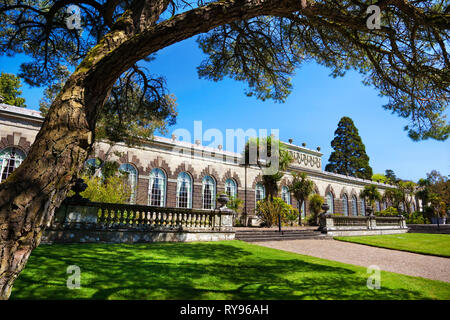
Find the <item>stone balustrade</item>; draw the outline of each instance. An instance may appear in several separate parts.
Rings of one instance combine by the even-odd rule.
[[[319,229],[324,233],[336,236],[359,235],[391,234],[404,233],[408,231],[405,218],[403,216],[393,217],[360,216],[334,216],[330,214],[322,214],[320,217],[320,225]]]
[[[87,202],[66,202],[56,211],[54,221],[48,226],[44,238],[44,242],[130,242],[177,241],[204,241],[234,239],[233,221],[234,211],[223,206],[214,210],[203,210],[176,208],[157,207],[137,205],[103,203],[85,201]]]

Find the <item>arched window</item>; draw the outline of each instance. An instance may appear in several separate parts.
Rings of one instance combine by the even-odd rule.
[[[365,198],[361,198],[361,207],[362,215],[365,216],[366,214]]]
[[[227,179],[225,183],[225,190],[228,196],[231,197],[236,198],[237,194],[237,186],[236,182],[232,179]]]
[[[132,204],[136,204],[136,195],[137,185],[138,173],[136,168],[132,165],[128,163],[124,163],[126,164],[121,164],[119,167],[119,172],[126,174],[128,179],[128,186],[129,184],[131,190],[130,201],[128,201]]]
[[[357,199],[355,195],[353,195],[352,198],[352,214],[353,216],[357,216],[358,214],[358,208]]]
[[[412,204],[412,212],[415,212],[416,210],[416,206],[414,202],[414,201],[410,204]]]
[[[290,199],[290,193],[288,187],[284,186],[282,188],[282,192],[281,197],[282,195],[282,200],[289,205],[291,204]]]
[[[202,181],[202,185],[203,205],[203,209],[214,209],[215,207],[215,197],[216,192],[215,183],[214,179],[210,176],[205,176]]]
[[[348,212],[348,198],[346,194],[343,194],[342,200],[343,204],[343,212],[344,216],[348,216],[349,215]]]
[[[17,148],[13,147],[9,147],[4,149],[0,152],[0,163],[1,167],[0,176],[0,181],[4,180],[19,166],[26,157],[24,152]]]
[[[377,212],[381,211],[380,207],[380,203],[377,199],[376,202],[376,210]]]
[[[166,175],[162,170],[158,168],[152,169],[150,174],[149,189],[149,205],[152,206],[165,207],[165,201],[166,179]]]
[[[177,190],[176,199],[177,207],[182,208],[192,208],[192,180],[190,175],[186,172],[180,172],[177,178]]]
[[[255,192],[255,196],[256,204],[259,200],[260,201],[265,199],[265,188],[262,184],[258,183],[256,185]]]
[[[327,195],[326,200],[329,207],[328,213],[329,213],[333,214],[334,212],[334,198],[332,193],[330,191]]]

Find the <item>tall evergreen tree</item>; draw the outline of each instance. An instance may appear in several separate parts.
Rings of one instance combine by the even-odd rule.
[[[385,170],[385,175],[388,181],[386,181],[392,184],[395,184],[397,181],[398,180],[393,170],[389,169]]]
[[[366,153],[364,145],[356,127],[355,126],[352,119],[348,117],[342,117],[335,132],[335,137],[332,141],[331,144],[334,150],[331,154],[328,163],[325,168],[326,171],[367,179],[371,179],[373,172],[369,164],[369,158]]]

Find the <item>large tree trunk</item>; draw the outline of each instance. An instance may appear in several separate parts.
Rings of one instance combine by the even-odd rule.
[[[0,299],[9,299],[13,282],[24,267],[33,249],[38,246],[45,227],[51,222],[56,208],[60,205],[73,184],[79,172],[92,149],[96,119],[116,79],[136,62],[165,47],[224,24],[265,14],[281,15],[300,10],[300,2],[296,0],[234,0],[222,1],[185,12],[163,22],[155,24],[160,15],[167,7],[169,0],[136,1],[136,7],[126,11],[99,44],[91,50],[72,76],[68,80],[62,91],[54,101],[27,157],[6,181],[0,184]],[[314,14],[312,7],[309,14]]]
[[[132,36],[134,25],[130,13],[126,13],[119,26],[106,36],[87,56],[66,83],[62,91],[51,105],[47,116],[25,160],[8,178],[0,187],[0,299],[7,299],[10,295],[13,282],[24,267],[33,249],[38,246],[44,229],[52,220],[55,210],[61,203],[70,189],[90,152],[94,141],[94,130],[97,117],[116,79],[133,63],[132,59],[122,59],[118,63],[118,57],[110,54]]]

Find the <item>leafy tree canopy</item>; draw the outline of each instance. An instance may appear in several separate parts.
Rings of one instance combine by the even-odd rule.
[[[422,200],[424,205],[431,204],[431,202],[438,203],[440,206],[442,201],[444,210],[450,210],[450,180],[447,176],[443,176],[439,171],[433,170],[427,174],[427,178],[419,180],[418,184],[418,188],[417,195]]]
[[[25,99],[19,96],[23,93],[18,89],[22,86],[21,83],[20,78],[12,74],[1,72],[0,77],[0,103],[3,103],[19,107],[26,107]]]
[[[388,182],[388,180],[386,176],[382,174],[378,173],[374,174],[373,174],[371,178],[373,180],[371,181],[377,182],[384,183]]]
[[[364,83],[374,87],[389,100],[383,108],[411,121],[405,128],[411,138],[417,140],[430,138],[444,140],[448,138],[450,126],[444,114],[448,105],[450,80],[448,48],[450,18],[448,2],[440,0],[382,0],[375,2],[381,9],[381,29],[367,28],[368,8],[374,1],[358,0],[228,0],[224,1],[198,0],[119,1],[115,0],[71,1],[47,1],[3,0],[0,4],[0,54],[24,53],[31,57],[31,61],[22,64],[20,76],[30,85],[51,85],[58,81],[68,67],[75,68],[90,50],[95,50],[106,34],[125,27],[129,13],[134,21],[134,28],[141,31],[144,36],[160,30],[174,30],[166,34],[171,40],[159,37],[164,46],[204,32],[198,39],[199,46],[207,56],[198,68],[199,76],[216,81],[229,77],[248,83],[247,94],[265,100],[284,101],[292,89],[291,78],[300,65],[308,61],[315,61],[330,68],[332,77],[343,76],[348,70],[355,69],[364,75]],[[140,80],[133,79],[134,84],[140,88],[149,108],[164,108],[172,103],[158,76],[136,72],[142,67],[136,63],[126,72],[140,75]],[[73,3],[79,7],[81,29],[67,27],[67,18],[73,18],[74,11],[68,9]],[[153,14],[159,18],[155,24],[145,22],[145,18]],[[152,52],[144,49],[135,55],[147,58]],[[114,110],[117,117],[127,112]],[[199,26],[191,28],[197,21]],[[131,113],[135,117],[143,115]]]
[[[243,157],[245,164],[256,164],[263,169],[262,183],[264,186],[267,193],[266,197],[271,201],[278,191],[279,187],[279,183],[283,177],[290,163],[292,163],[293,159],[292,155],[288,151],[286,145],[279,140],[271,136],[265,137],[251,137],[246,144],[243,153],[244,153]]]

